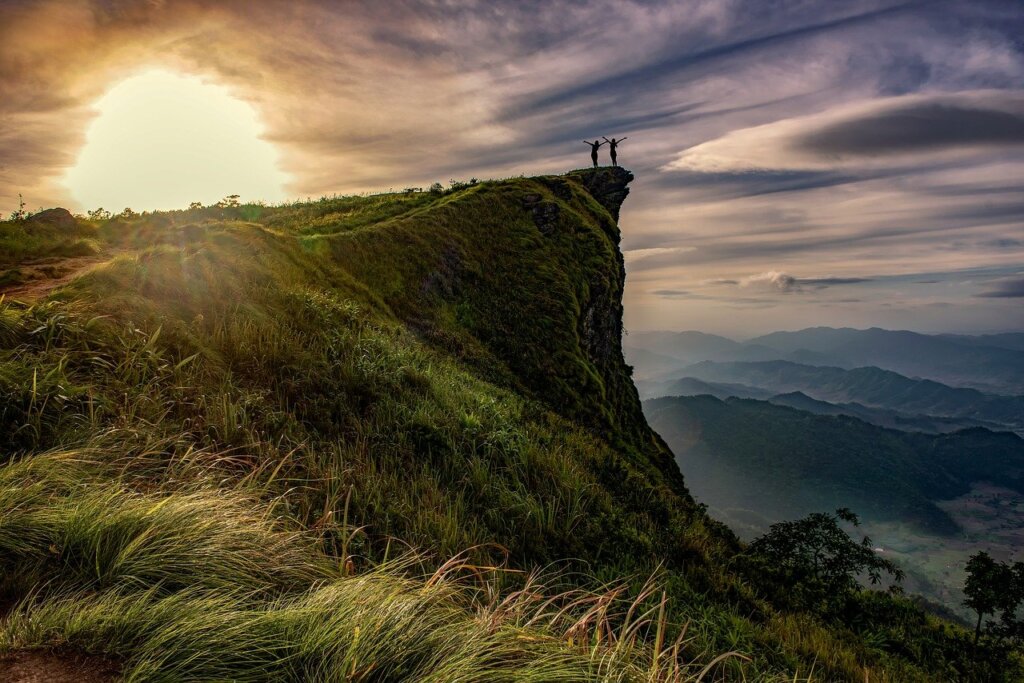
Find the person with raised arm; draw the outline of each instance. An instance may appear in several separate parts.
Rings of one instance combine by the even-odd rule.
[[[618,140],[614,138],[610,139],[603,137],[603,139],[609,146],[609,151],[612,163],[613,166],[617,166],[617,145],[628,138],[624,137]]]
[[[584,140],[584,144],[590,145],[591,149],[591,155],[593,166],[596,168],[598,165],[598,151],[600,147],[605,143],[599,141],[595,139],[595,141],[591,142]]]

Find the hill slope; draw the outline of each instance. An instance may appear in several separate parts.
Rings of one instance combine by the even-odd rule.
[[[34,302],[0,302],[0,531],[1,603],[0,652],[33,649],[107,656],[134,680],[397,680],[550,681],[687,680],[706,667],[720,678],[791,682],[812,670],[826,680],[928,680],[940,675],[983,679],[986,664],[965,659],[967,634],[947,629],[899,601],[878,602],[881,618],[851,627],[824,624],[813,614],[779,612],[729,568],[740,544],[691,499],[669,450],[645,421],[620,348],[623,271],[616,217],[632,176],[620,169],[598,169],[557,176],[481,183],[444,192],[345,197],[279,207],[226,206],[76,224],[102,263]],[[686,634],[670,657],[658,635]],[[926,658],[907,651],[906,633],[928,646]],[[863,639],[868,630],[897,645],[881,648]],[[15,244],[26,226],[0,226]],[[718,654],[743,651],[750,661]]]

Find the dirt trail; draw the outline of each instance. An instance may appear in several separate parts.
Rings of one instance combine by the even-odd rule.
[[[0,654],[0,681],[7,683],[108,683],[117,679],[119,667],[110,659],[65,651],[34,650]]]
[[[29,302],[43,297],[54,289],[67,283],[94,267],[111,259],[115,254],[107,253],[105,254],[65,258],[47,258],[22,263],[7,270],[18,272],[20,281],[0,285],[0,295],[8,299]]]

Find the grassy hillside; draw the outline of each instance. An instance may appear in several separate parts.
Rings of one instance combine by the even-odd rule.
[[[12,657],[31,649],[109,657],[127,680],[597,681],[728,680],[934,680],[935,674],[981,680],[991,672],[966,654],[967,637],[892,601],[880,621],[838,628],[811,614],[778,612],[729,568],[740,544],[690,497],[669,450],[647,424],[620,350],[623,271],[615,219],[631,175],[616,168],[551,177],[489,182],[442,191],[336,198],[279,207],[214,207],[74,224],[101,263],[14,293],[0,304],[0,652]],[[28,258],[55,255],[42,231]],[[14,242],[32,223],[2,226]]]

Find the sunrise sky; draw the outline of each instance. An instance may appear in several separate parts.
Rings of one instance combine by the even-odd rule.
[[[0,5],[0,211],[8,215],[23,192],[29,209],[59,205],[75,209],[169,208],[238,192],[245,201],[395,189],[459,179],[559,172],[590,163],[582,138],[625,136],[619,161],[638,176],[621,218],[628,274],[626,321],[628,329],[697,329],[739,336],[818,325],[966,332],[1024,330],[1024,4],[1020,0],[892,1],[695,0],[668,2],[449,1],[405,2],[1,0]]]

